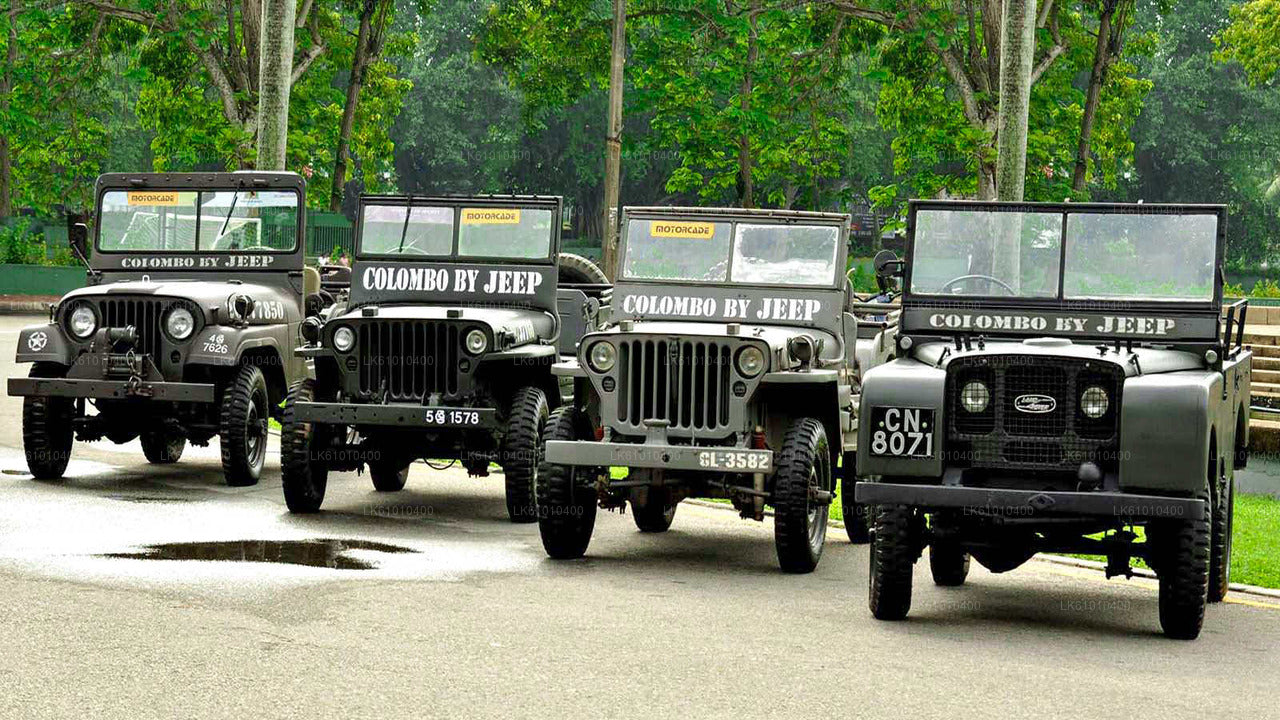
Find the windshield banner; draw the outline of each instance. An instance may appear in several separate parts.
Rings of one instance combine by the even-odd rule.
[[[677,286],[621,283],[615,286],[613,297],[614,319],[653,320],[716,321],[755,324],[797,325],[830,329],[837,327],[841,319],[843,293],[827,290],[732,288]]]
[[[379,302],[411,302],[415,301],[461,303],[472,306],[487,303],[504,306],[514,305],[541,308],[554,311],[556,306],[556,271],[554,267],[533,265],[505,266],[451,263],[383,262],[358,261],[353,269],[351,291],[352,304],[365,304]]]
[[[1216,341],[1218,330],[1217,315],[1128,314],[1057,311],[1040,311],[912,307],[904,309],[901,318],[903,331],[945,334],[1055,336],[1142,340],[1155,342],[1184,340],[1195,341]]]

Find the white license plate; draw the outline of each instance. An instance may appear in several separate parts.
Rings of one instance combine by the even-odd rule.
[[[701,468],[741,472],[766,472],[770,470],[772,453],[761,451],[700,451],[698,455],[698,463]]]
[[[425,413],[425,421],[427,425],[436,426],[460,426],[467,427],[480,425],[482,420],[481,415],[478,411],[473,410],[450,408],[426,408]]]

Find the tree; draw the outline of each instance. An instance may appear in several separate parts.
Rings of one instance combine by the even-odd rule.
[[[294,26],[296,15],[296,0],[261,0],[261,35],[257,127],[257,148],[256,167],[261,170],[285,170],[289,119],[289,101],[294,50]]]
[[[263,13],[269,10],[274,13],[285,12],[284,0],[241,0],[220,5],[199,0],[176,0],[170,3],[158,4],[149,0],[76,0],[77,4],[94,9],[106,16],[138,24],[152,37],[167,45],[165,55],[170,60],[181,60],[173,45],[180,47],[196,61],[205,74],[204,81],[217,93],[224,127],[214,129],[207,114],[201,118],[205,129],[217,135],[216,142],[234,167],[251,168],[258,131],[258,101],[262,63]],[[333,21],[331,13],[322,11],[316,0],[304,0],[291,26],[308,31],[295,35],[290,31],[287,37],[297,37],[291,44],[283,33],[277,39],[293,46],[287,78],[282,75],[270,81],[274,87],[296,85],[329,47],[321,25]],[[172,106],[163,95],[152,96],[153,107]],[[200,88],[187,88],[189,100]],[[272,129],[278,133],[278,123],[272,123]]]
[[[1027,134],[1031,77],[1035,46],[1036,0],[1004,0],[1000,36],[1000,63],[997,120],[997,154],[995,180],[995,198],[1007,201],[1022,201],[1025,187]],[[1016,261],[1016,252],[1005,253],[1007,258]],[[1004,277],[1018,277],[1015,268]]]
[[[613,12],[611,42],[607,131],[603,206],[605,233],[602,257],[604,273],[612,281],[617,275],[618,221],[616,214],[618,210],[621,185],[621,161],[623,124],[624,72],[626,49],[626,0],[612,0]]]
[[[370,65],[378,60],[386,45],[387,30],[394,7],[394,0],[362,0],[359,4],[358,25],[352,56],[352,61],[336,149],[329,209],[336,212],[342,208],[350,151],[350,145],[361,93],[368,80],[368,72]]]

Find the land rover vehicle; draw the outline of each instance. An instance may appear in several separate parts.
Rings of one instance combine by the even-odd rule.
[[[575,357],[557,366],[556,372],[575,379],[574,402],[550,415],[544,467],[537,480],[540,532],[545,551],[553,558],[582,557],[591,539],[597,508],[623,509],[629,502],[637,528],[648,533],[668,530],[680,501],[693,496],[729,499],[744,518],[763,520],[766,504],[774,508],[776,551],[780,566],[788,572],[812,572],[822,554],[838,465],[849,472],[856,439],[856,401],[861,370],[883,362],[890,352],[886,319],[858,323],[859,306],[845,275],[849,219],[846,215],[802,212],[631,207],[624,212],[620,275],[613,295],[613,325],[585,336]],[[629,468],[626,478],[611,477],[610,467]],[[867,304],[873,314],[889,315],[884,304]],[[850,518],[851,535],[858,535],[856,518]]]
[[[1089,553],[1108,557],[1108,575],[1129,574],[1131,558],[1142,558],[1159,576],[1159,623],[1171,638],[1195,638],[1201,630],[1206,601],[1220,600],[1226,592],[1230,565],[1234,470],[1246,464],[1251,353],[1240,345],[1247,307],[1243,300],[1222,312],[1222,266],[1226,213],[1220,206],[918,202],[910,205],[898,359],[864,375],[858,454],[856,500],[876,506],[872,543],[869,604],[877,619],[902,619],[910,611],[912,566],[927,545],[934,582],[949,586],[963,584],[971,557],[995,573],[1014,569],[1039,552]]]
[[[309,343],[297,352],[315,362],[316,378],[296,385],[285,406],[282,436],[283,490],[292,512],[315,512],[321,507],[330,470],[368,470],[376,491],[402,490],[412,461],[419,459],[460,460],[471,475],[485,476],[494,461],[504,468],[507,512],[513,522],[534,522],[533,489],[548,411],[561,403],[561,389],[550,368],[563,351],[571,352],[582,332],[607,315],[608,281],[590,262],[576,256],[558,256],[562,206],[561,198],[520,196],[434,197],[368,196],[361,199],[350,292],[346,302],[323,317],[309,318],[303,332]]]
[[[318,274],[304,271],[304,180],[293,173],[110,174],[101,176],[96,185],[97,232],[86,287],[67,294],[51,310],[48,323],[22,329],[17,346],[17,362],[34,364],[28,379],[9,379],[8,393],[24,397],[23,436],[28,466],[36,479],[60,478],[66,470],[73,440],[124,443],[139,437],[147,461],[160,464],[178,462],[187,442],[202,446],[218,435],[226,483],[237,487],[257,483],[266,453],[268,419],[275,415],[290,383],[306,375],[307,365],[292,352],[303,316],[304,299],[319,292]],[[89,230],[80,224],[72,234],[73,250],[84,260]]]

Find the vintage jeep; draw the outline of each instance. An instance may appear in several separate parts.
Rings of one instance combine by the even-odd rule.
[[[729,499],[745,518],[763,520],[766,504],[774,508],[776,549],[781,568],[790,572],[811,572],[820,560],[839,466],[851,476],[860,372],[885,360],[891,350],[884,317],[861,327],[854,311],[861,309],[845,277],[848,215],[802,212],[629,207],[624,213],[620,276],[613,297],[614,326],[584,337],[576,358],[556,366],[556,372],[575,379],[574,403],[552,413],[548,425],[545,463],[538,480],[539,523],[544,548],[553,559],[583,556],[593,531],[597,506],[621,510],[629,501],[637,527],[646,533],[667,531],[680,500],[694,496]],[[859,539],[858,511],[848,503],[851,539]],[[613,467],[630,468],[625,478],[611,477]],[[886,305],[867,305],[876,314],[888,316]]]
[[[302,330],[308,344],[297,352],[315,362],[316,378],[295,385],[285,406],[282,436],[283,491],[291,512],[316,512],[323,502],[329,470],[360,470],[367,464],[376,491],[398,491],[404,487],[411,462],[418,459],[460,460],[472,476],[486,476],[493,461],[504,468],[508,515],[516,523],[536,520],[532,495],[548,412],[562,403],[560,385],[550,369],[563,352],[572,352],[580,336],[607,316],[608,281],[591,262],[577,256],[558,255],[562,208],[561,198],[520,196],[427,197],[369,196],[361,198],[355,261],[348,301],[323,317],[310,317]]]
[[[88,287],[68,293],[51,311],[49,323],[22,330],[17,347],[17,361],[34,363],[29,379],[9,379],[9,394],[24,396],[23,435],[28,466],[35,478],[52,479],[63,476],[73,440],[127,442],[139,437],[146,458],[153,463],[176,463],[188,441],[201,446],[218,435],[226,483],[233,486],[253,485],[258,480],[266,453],[268,417],[275,416],[289,386],[307,373],[305,362],[292,353],[303,316],[304,299],[319,293],[319,274],[304,271],[304,180],[292,173],[241,172],[184,174],[107,174],[97,180],[97,236],[88,271]],[[84,260],[89,230],[81,224],[72,231],[73,250]]]
[[[934,582],[948,587],[964,583],[971,557],[997,574],[1016,568],[1038,552],[1091,553],[1108,557],[1108,575],[1129,574],[1131,557],[1142,558],[1159,576],[1159,621],[1169,637],[1193,639],[1201,631],[1205,602],[1220,600],[1226,592],[1230,562],[1234,470],[1246,464],[1251,353],[1240,344],[1247,305],[1242,300],[1222,315],[1222,266],[1226,211],[1217,206],[919,202],[911,203],[897,359],[864,375],[858,457],[857,501],[877,506],[873,530],[869,604],[877,619],[902,619],[910,609],[913,564],[927,545]]]

